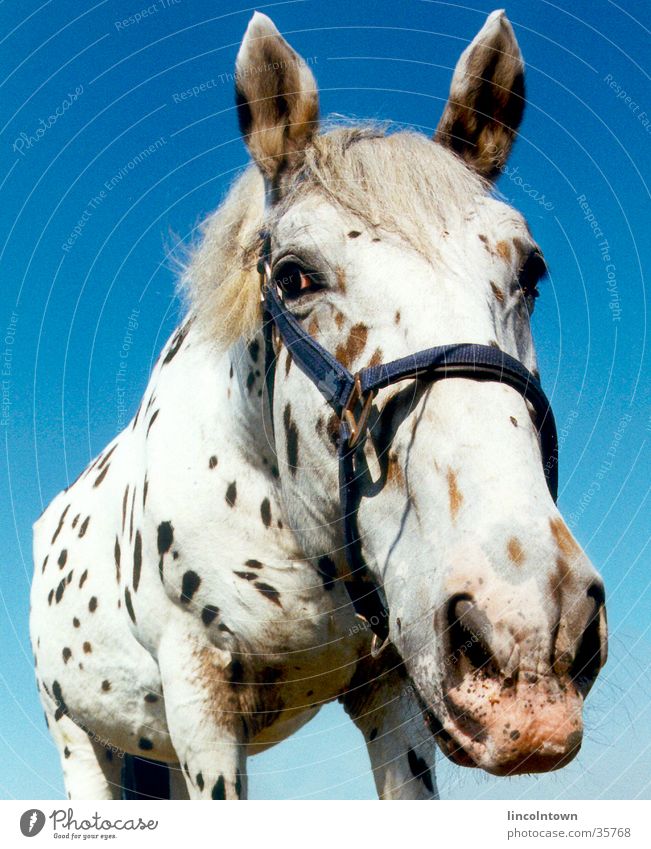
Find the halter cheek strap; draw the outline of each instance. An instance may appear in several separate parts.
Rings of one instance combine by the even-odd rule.
[[[272,280],[270,261],[270,236],[263,233],[263,245],[259,265],[264,316],[267,385],[272,410],[276,357],[272,334],[278,333],[298,367],[320,391],[339,419],[338,453],[339,471],[339,490],[345,554],[349,573],[345,580],[345,585],[357,613],[367,621],[377,640],[384,644],[388,637],[389,625],[388,609],[382,589],[375,581],[363,558],[357,520],[357,514],[361,498],[360,479],[357,469],[357,453],[367,433],[368,417],[376,391],[404,380],[418,380],[429,383],[448,378],[461,378],[502,383],[514,389],[530,403],[535,411],[545,475],[552,498],[556,501],[558,482],[558,451],[555,421],[549,402],[538,380],[517,360],[499,349],[483,345],[466,343],[436,346],[385,364],[363,368],[354,375],[313,339],[286,308]]]

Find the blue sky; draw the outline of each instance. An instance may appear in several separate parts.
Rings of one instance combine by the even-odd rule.
[[[0,624],[3,648],[0,670],[0,798],[60,798],[63,792],[59,764],[37,701],[27,629],[32,522],[51,498],[85,466],[136,410],[153,359],[181,315],[168,250],[179,239],[187,242],[198,222],[218,204],[234,175],[248,162],[233,110],[232,69],[238,46],[253,8],[221,3],[162,0],[140,22],[123,22],[150,5],[142,0],[72,4],[27,1],[0,5],[1,60],[0,245],[2,356]],[[526,216],[552,270],[536,308],[534,328],[542,376],[563,433],[559,506],[606,581],[611,638],[609,662],[587,702],[585,747],[574,763],[557,775],[500,780],[440,762],[439,785],[445,798],[650,798],[651,652],[648,530],[650,419],[645,268],[650,258],[648,164],[651,112],[648,66],[648,3],[517,1],[506,7],[526,59],[529,103],[519,142],[498,187]],[[469,5],[412,0],[364,3],[305,1],[261,5],[312,66],[320,86],[322,113],[392,120],[431,133],[437,124],[457,57],[494,6],[481,0]],[[296,737],[249,762],[253,798],[373,798],[374,792],[362,739],[337,705],[328,707]],[[118,386],[119,353],[129,332],[127,367]],[[181,93],[209,81],[202,92],[183,98]],[[132,159],[152,145],[146,160],[133,167]],[[117,388],[125,388],[121,410]]]

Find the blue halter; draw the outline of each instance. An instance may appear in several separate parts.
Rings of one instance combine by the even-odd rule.
[[[357,613],[367,621],[377,640],[382,644],[388,639],[389,617],[383,591],[373,578],[363,558],[357,523],[357,513],[361,497],[357,469],[357,450],[363,442],[368,428],[368,418],[375,395],[379,390],[404,380],[417,380],[427,383],[454,377],[503,383],[519,392],[534,408],[546,479],[552,497],[556,502],[558,483],[558,451],[556,427],[550,404],[539,382],[519,361],[497,348],[478,344],[459,343],[433,347],[387,363],[363,368],[354,375],[312,338],[286,308],[272,280],[270,260],[270,235],[264,232],[259,267],[263,302],[267,384],[272,410],[276,355],[272,337],[275,328],[298,367],[320,391],[339,419],[338,453],[339,467],[339,486],[345,554],[349,570],[345,585]]]

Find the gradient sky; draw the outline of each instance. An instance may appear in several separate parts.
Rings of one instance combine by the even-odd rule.
[[[1,533],[0,797],[7,798],[61,798],[61,770],[37,700],[27,627],[31,571],[31,524],[51,498],[72,479],[136,411],[152,362],[180,316],[169,247],[189,240],[198,222],[219,203],[232,179],[248,161],[237,131],[231,79],[235,55],[252,10],[233,3],[159,0],[153,13],[126,27],[120,22],[150,5],[144,0],[71,4],[28,0],[0,5],[2,131],[0,141],[0,275],[3,342],[0,529]],[[439,785],[444,798],[649,798],[651,787],[649,477],[650,420],[645,265],[650,260],[648,171],[651,111],[648,65],[650,17],[648,2],[516,0],[506,7],[526,59],[529,103],[518,144],[498,188],[526,216],[552,270],[536,308],[534,326],[541,371],[562,435],[559,506],[606,581],[611,636],[609,661],[587,703],[585,744],[577,760],[558,774],[502,780],[439,762]],[[478,0],[469,5],[413,0],[374,2],[291,0],[260,6],[310,63],[320,84],[322,113],[385,119],[432,133],[441,113],[453,66],[494,5]],[[362,738],[338,706],[329,706],[298,735],[249,762],[252,798],[374,798],[374,789]],[[139,322],[131,337],[125,379],[127,414],[118,408],[116,373],[131,315]],[[128,162],[151,144],[156,149],[143,163],[125,172]],[[603,235],[596,239],[580,201],[583,196]],[[62,247],[83,215],[82,231],[68,252]],[[178,94],[208,80],[210,88],[184,100]],[[604,262],[598,243],[606,239],[611,259]],[[609,468],[595,481],[614,444]],[[103,184],[124,173],[109,192]]]

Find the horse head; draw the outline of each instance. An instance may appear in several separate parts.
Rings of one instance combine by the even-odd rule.
[[[506,384],[457,377],[435,382],[413,380],[380,389],[370,406],[368,436],[360,450],[360,501],[356,517],[364,563],[387,599],[389,637],[402,659],[441,748],[453,761],[501,775],[552,770],[570,761],[582,740],[582,704],[606,658],[606,627],[603,584],[565,524],[548,489],[539,437],[528,401]],[[449,98],[433,140],[419,133],[350,126],[319,133],[318,94],[311,70],[263,14],[252,18],[238,56],[236,80],[239,126],[265,184],[257,202],[268,237],[270,281],[301,328],[352,372],[436,346],[462,342],[499,348],[537,375],[530,319],[546,263],[522,216],[492,193],[492,183],[508,156],[524,110],[524,64],[511,26],[503,12],[494,12],[462,55],[454,72]],[[275,443],[287,518],[305,555],[334,564],[336,574],[346,580],[336,457],[340,421],[282,344],[278,349],[272,407]],[[259,291],[250,280],[238,308],[259,322]],[[252,190],[258,175],[243,182],[238,191]]]

